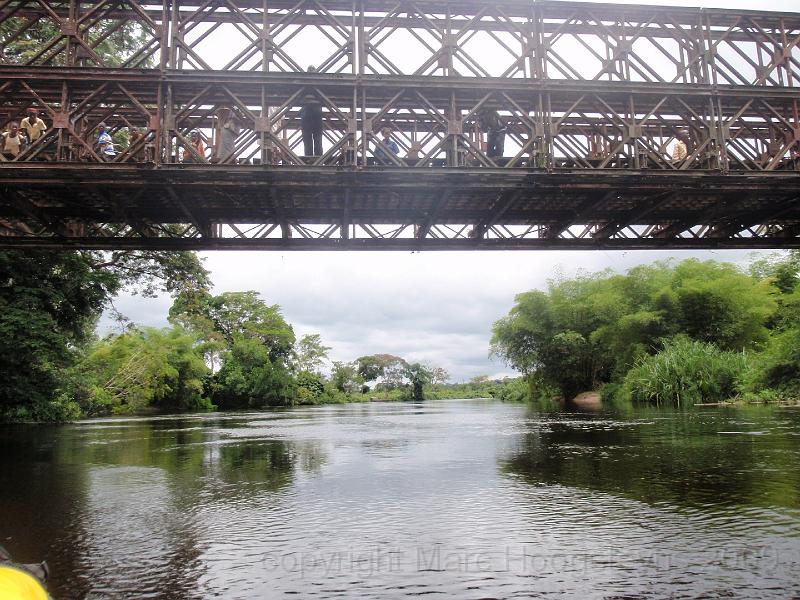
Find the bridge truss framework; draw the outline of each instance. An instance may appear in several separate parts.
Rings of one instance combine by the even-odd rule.
[[[12,161],[0,163],[0,247],[104,248],[431,249],[800,247],[800,14],[561,2],[331,1],[127,0],[0,0],[0,127],[22,119],[28,106],[38,106],[50,129]],[[326,114],[322,155],[304,158],[299,112],[311,96]],[[210,146],[219,139],[221,120],[234,114],[239,124],[234,153],[214,158],[187,150],[190,131],[198,131]],[[505,127],[505,156],[488,156],[479,117],[486,108],[496,112]],[[117,135],[141,134],[106,163],[95,142],[100,121]],[[390,125],[400,153],[390,153],[377,132]],[[686,140],[686,156],[675,160],[672,150],[679,136]]]

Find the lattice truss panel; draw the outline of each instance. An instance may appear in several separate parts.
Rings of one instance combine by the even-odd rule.
[[[91,66],[142,68],[158,66],[163,44],[163,23],[162,6],[130,0],[115,0],[102,2],[55,2],[40,0],[6,0],[0,3],[0,64],[18,65]]]
[[[605,4],[501,0],[497,2],[441,1],[219,0],[60,0],[3,0],[0,4],[0,64],[72,65],[238,71],[304,72],[312,65],[318,72],[370,74],[625,81],[735,85],[797,86],[800,81],[800,18],[795,14]]]
[[[328,2],[316,1],[286,2],[275,3],[268,1],[250,3],[220,0],[198,4],[172,2],[170,13],[171,48],[168,67],[178,69],[223,70],[251,70],[289,72],[300,72],[312,67],[318,72],[331,73],[355,73],[355,3],[332,8]]]

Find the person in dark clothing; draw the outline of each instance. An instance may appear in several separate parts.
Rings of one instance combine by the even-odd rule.
[[[391,134],[392,130],[390,126],[381,128],[382,142],[389,150],[393,155],[397,156],[399,152],[398,144],[391,138]],[[394,164],[385,151],[381,147],[377,147],[374,153],[374,156],[378,164],[385,165],[390,165]]]
[[[320,156],[323,154],[322,147],[322,137],[323,121],[322,108],[321,104],[316,96],[310,94],[305,97],[300,111],[301,129],[305,156]]]
[[[487,133],[487,142],[486,153],[488,158],[495,159],[503,156],[504,150],[504,140],[506,132],[506,127],[495,110],[485,108],[480,112],[479,119],[480,128]]]

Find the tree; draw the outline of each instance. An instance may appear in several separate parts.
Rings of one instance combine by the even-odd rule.
[[[254,339],[266,347],[272,360],[278,359],[285,361],[290,358],[295,340],[294,332],[281,315],[279,306],[266,304],[255,291],[237,292],[227,292],[215,297],[203,291],[192,291],[177,298],[170,311],[170,319],[185,325],[206,338],[211,338],[213,333],[219,334],[229,349],[237,339]]]
[[[296,375],[296,393],[295,397],[297,404],[316,404],[320,402],[325,391],[325,381],[321,375],[308,371],[302,371]]]
[[[738,351],[758,346],[768,339],[766,323],[777,307],[773,296],[774,292],[769,281],[759,281],[741,272],[732,265],[705,261],[687,260],[675,267],[673,277],[673,289],[677,298],[679,331],[687,334],[694,339],[713,343],[722,349]]]
[[[754,261],[750,266],[750,272],[757,280],[770,280],[777,289],[783,294],[791,293],[800,281],[800,250],[793,250],[788,253],[779,253]]]
[[[205,293],[210,286],[209,272],[204,268],[196,253],[184,251],[116,251],[112,252],[81,252],[80,254],[92,269],[110,272],[117,278],[120,286],[135,294],[140,294],[146,297],[152,297],[165,292],[174,297],[192,292]]]
[[[11,64],[25,64],[30,63],[64,65],[64,49],[66,42],[64,38],[52,45],[52,41],[60,37],[61,33],[56,22],[44,18],[33,21],[28,17],[15,16],[2,20],[0,26],[0,59]],[[152,51],[142,54],[140,49],[148,47],[151,35],[135,22],[121,22],[113,19],[101,19],[83,37],[92,50],[102,61],[104,66],[120,66],[129,58],[138,54],[139,61],[144,63],[136,66],[145,67],[153,64]]]
[[[214,380],[213,389],[213,400],[222,408],[262,408],[268,406],[291,406],[294,401],[294,383],[284,362],[272,360],[269,347],[255,338],[239,337],[233,343],[229,351],[223,354],[221,367]]]
[[[0,375],[5,380],[0,393],[0,419],[55,420],[78,417],[77,407],[69,401],[70,381],[64,374],[75,362],[81,350],[91,338],[97,320],[114,295],[124,288],[154,295],[158,290],[176,292],[191,281],[193,285],[206,285],[207,273],[193,253],[5,251],[0,254]]]
[[[83,409],[86,414],[97,414],[135,412],[150,408],[165,410],[197,410],[210,408],[210,404],[203,396],[203,379],[209,370],[195,348],[195,339],[179,328],[164,330],[145,328],[116,336],[111,336],[95,344],[76,368],[88,390]]]
[[[494,324],[490,351],[543,388],[556,387],[567,399],[579,391],[597,388],[602,383],[620,380],[640,359],[658,353],[666,339],[683,334],[694,340],[711,343],[723,350],[759,349],[768,337],[767,325],[775,312],[774,287],[767,281],[759,281],[728,264],[688,260],[676,265],[666,262],[632,269],[625,275],[614,275],[607,272],[550,282],[546,292],[534,291],[519,294],[509,314]]]
[[[329,352],[332,348],[322,345],[320,334],[310,334],[302,336],[296,343],[294,348],[295,356],[296,369],[301,372],[305,371],[313,373],[318,373],[327,360]]]
[[[760,278],[771,283],[779,292],[775,299],[779,307],[770,322],[772,329],[764,351],[754,358],[750,368],[743,378],[742,387],[745,392],[769,398],[779,398],[796,399],[800,396],[800,284],[800,251],[794,250],[788,253],[776,254],[751,264],[751,273]]]
[[[529,374],[542,367],[543,346],[552,335],[555,328],[555,324],[551,314],[551,302],[545,292],[531,291],[516,296],[514,305],[508,315],[494,323],[490,349],[490,353],[504,360],[507,364],[525,375]]]
[[[57,420],[75,416],[75,410],[64,401],[56,402],[58,395],[64,393],[62,372],[74,362],[78,348],[88,341],[97,318],[107,301],[120,287],[120,280],[110,272],[93,269],[80,253],[67,253],[6,251],[0,253],[0,374],[4,381],[0,389],[0,418]]]
[[[295,340],[293,329],[284,319],[279,306],[266,304],[255,291],[239,292],[227,292],[215,297],[202,290],[191,290],[178,296],[170,310],[170,320],[188,326],[200,339],[207,357],[210,348],[219,353],[220,369],[215,375],[212,387],[212,400],[222,408],[258,407],[291,405],[294,401],[294,385],[290,373],[290,366]]]
[[[430,367],[429,369],[431,372],[431,383],[435,385],[441,385],[446,383],[450,380],[450,375],[447,370],[442,367]]]
[[[226,341],[221,332],[217,330],[210,316],[207,304],[211,296],[204,287],[199,289],[190,287],[175,297],[172,305],[169,310],[168,321],[174,325],[178,325],[193,333],[198,341],[198,350],[202,355],[212,374],[217,372],[222,353],[227,347]]]
[[[400,357],[388,354],[377,354],[359,357],[356,362],[358,372],[365,382],[381,380],[379,383],[384,387],[391,389],[399,387],[403,384],[404,379],[408,365],[404,359]]]
[[[415,401],[420,401],[424,400],[424,386],[430,383],[432,378],[432,370],[419,363],[406,364],[405,375],[408,379],[411,387],[411,399]]]
[[[346,394],[353,394],[359,391],[364,382],[357,369],[357,364],[334,361],[331,374],[331,384],[338,390]]]

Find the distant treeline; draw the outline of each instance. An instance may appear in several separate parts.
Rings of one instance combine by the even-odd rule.
[[[606,272],[550,282],[547,290],[521,293],[510,313],[495,323],[490,350],[522,374],[521,378],[495,382],[482,375],[465,384],[448,384],[449,374],[440,367],[411,362],[390,354],[365,355],[350,362],[330,362],[319,334],[297,337],[277,306],[268,304],[253,291],[211,294],[208,273],[193,253],[8,251],[0,256],[0,420],[60,421],[107,414],[254,408],[374,400],[420,400],[424,398],[491,397],[507,400],[570,398],[582,391],[601,389],[604,398],[617,402],[641,402],[683,405],[704,402],[797,399],[800,391],[800,251],[753,262],[746,273],[733,265],[707,261],[662,262],[634,268],[622,276]],[[146,295],[168,292],[173,297],[168,329],[153,329],[124,324],[124,332],[98,339],[94,333],[99,317],[122,288]]]
[[[491,352],[525,375],[532,398],[574,397],[578,392],[601,389],[603,399],[612,401],[681,405],[739,400],[748,401],[797,400],[800,393],[800,252],[795,251],[752,262],[747,272],[724,262],[689,260],[677,263],[669,261],[633,268],[622,276],[608,271],[550,282],[546,291],[534,290],[518,295],[510,314],[494,323]]]
[[[449,374],[442,368],[412,362],[390,354],[362,356],[349,363],[328,361],[329,349],[316,333],[298,338],[277,305],[270,305],[252,291],[211,295],[208,274],[193,253],[12,252],[0,253],[0,372],[6,384],[0,388],[0,420],[64,421],[89,416],[221,409],[256,409],[266,407],[374,400],[420,400],[426,397],[501,396],[506,385],[478,377],[471,384],[448,385]],[[148,296],[167,291],[173,298],[168,329],[139,328],[119,318],[123,332],[99,339],[93,334],[99,317],[123,287]]]

